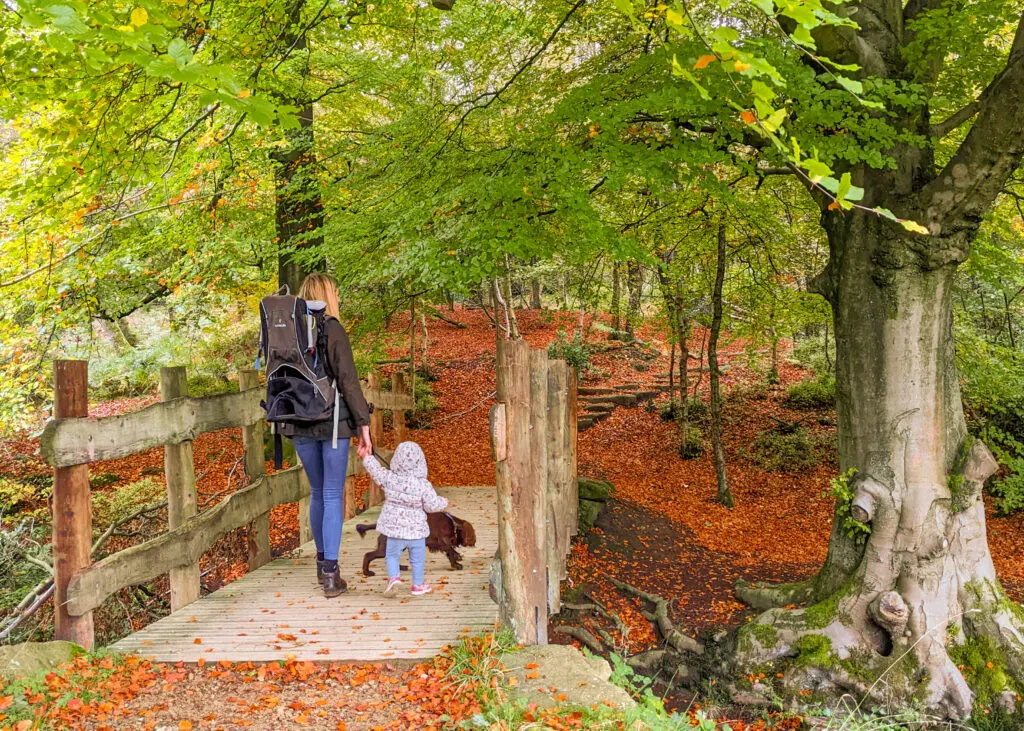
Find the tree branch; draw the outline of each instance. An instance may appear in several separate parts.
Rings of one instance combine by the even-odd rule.
[[[936,179],[923,188],[919,199],[924,210],[926,224],[933,224],[932,233],[951,236],[962,230],[976,230],[985,212],[992,204],[1019,165],[1024,154],[1024,14],[1020,19],[1005,67],[982,93],[976,121],[959,148]]]
[[[930,136],[937,138],[941,138],[948,134],[966,122],[977,114],[981,108],[981,97],[956,112],[942,122],[930,125],[929,132]]]

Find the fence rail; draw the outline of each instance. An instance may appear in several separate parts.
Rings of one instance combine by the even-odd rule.
[[[48,423],[41,438],[41,453],[55,471],[53,507],[53,543],[55,570],[56,639],[72,640],[90,649],[93,643],[92,611],[118,590],[170,573],[172,613],[199,597],[199,559],[219,538],[236,529],[248,525],[250,571],[270,559],[269,512],[278,504],[300,502],[300,541],[308,539],[308,530],[301,525],[308,513],[309,484],[300,465],[269,476],[264,474],[263,414],[258,377],[254,371],[239,372],[240,392],[205,398],[188,397],[185,368],[161,368],[161,402],[129,414],[98,418],[87,417],[87,365],[81,361],[58,361],[55,365],[55,419]],[[163,445],[168,499],[168,531],[145,542],[110,555],[95,564],[89,564],[92,535],[88,463],[120,458]],[[246,473],[251,483],[205,511],[198,512],[191,442],[201,433],[242,426]],[[404,390],[404,379],[395,378],[396,391],[364,387],[363,394],[377,412],[373,427],[375,443],[384,439],[381,410],[396,410],[395,427],[404,434],[404,410],[414,408],[414,398]],[[354,452],[350,452],[347,476],[364,471]],[[346,518],[354,512],[354,496],[346,498]],[[378,490],[368,492],[368,504],[379,498]]]
[[[263,392],[259,389],[202,398],[184,397],[153,404],[138,411],[110,417],[84,417],[53,420],[47,424],[40,439],[40,449],[47,462],[55,468],[123,458],[155,447],[194,440],[200,434],[227,428],[251,425],[263,420],[264,412],[260,404]],[[411,410],[414,406],[413,396],[365,388],[363,396],[379,410]]]

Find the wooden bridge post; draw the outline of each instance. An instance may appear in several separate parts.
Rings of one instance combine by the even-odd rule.
[[[407,440],[408,434],[406,422],[405,410],[401,409],[396,409],[392,413],[396,445]],[[405,371],[397,370],[392,377],[392,392],[398,395],[404,395],[409,393]]]
[[[496,468],[501,587],[499,591],[501,620],[512,627],[520,644],[546,644],[547,610],[547,589],[545,571],[543,494],[546,486],[539,482],[531,447],[536,442],[531,430],[531,354],[529,345],[522,340],[500,343],[498,350],[497,377],[498,401],[505,405],[506,457]],[[543,426],[538,425],[535,430],[540,441],[544,441]],[[539,397],[540,386],[538,381],[536,393]]]
[[[313,534],[309,519],[310,501],[310,488],[309,481],[304,469],[301,469],[299,479],[302,486],[304,496],[298,501],[299,544],[304,545],[313,540]],[[301,466],[301,460],[297,459],[297,463]]]
[[[250,425],[243,425],[242,430],[243,447],[245,458],[245,470],[250,484],[266,473],[265,456],[263,437],[264,426],[262,419]],[[252,571],[268,563],[271,559],[271,551],[269,530],[270,514],[265,512],[249,524],[247,534],[248,556],[248,570]],[[260,387],[258,371],[251,369],[243,369],[238,372],[239,390],[245,391]]]
[[[569,367],[568,372],[567,408],[568,422],[567,426],[569,433],[567,441],[569,451],[566,456],[569,463],[569,489],[567,497],[569,534],[566,539],[565,552],[567,556],[571,548],[571,538],[577,536],[579,529],[578,525],[579,511],[578,486],[578,382],[575,368]]]
[[[370,418],[370,434],[372,443],[375,448],[382,447],[384,439],[384,415],[382,409],[374,408]],[[383,494],[381,488],[371,480],[370,486],[367,492],[366,503],[367,508],[383,503]],[[368,385],[370,389],[377,390],[381,389],[381,379],[378,373],[372,371],[368,376]]]
[[[164,449],[164,465],[168,502],[168,527],[172,531],[198,512],[192,441],[188,440],[177,444],[165,444]],[[171,569],[169,573],[170,585],[171,611],[176,612],[200,597],[200,569],[198,563]],[[160,388],[161,400],[165,402],[188,396],[187,372],[184,366],[160,368]]]
[[[91,562],[91,498],[87,463],[55,468],[52,503],[52,538],[54,569],[55,639],[74,642],[89,650],[94,644],[93,613],[88,612],[78,616],[70,616],[66,607],[68,585],[76,572],[89,566]],[[88,416],[88,374],[86,361],[70,360],[56,360],[54,367],[54,384],[55,388],[54,419]]]
[[[564,360],[551,360],[548,365],[548,391],[546,432],[548,468],[547,477],[547,518],[546,559],[548,570],[548,602],[550,614],[560,611],[560,583],[565,577],[565,557],[569,547],[569,481],[571,477],[570,448],[571,435],[569,427],[569,368]]]

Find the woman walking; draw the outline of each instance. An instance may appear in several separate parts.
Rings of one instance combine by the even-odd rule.
[[[361,389],[347,333],[339,320],[339,304],[336,284],[333,278],[325,274],[315,273],[309,275],[302,284],[299,294],[311,307],[323,302],[325,323],[318,350],[326,355],[326,367],[347,407],[348,418],[337,422],[337,441],[333,439],[335,425],[329,421],[306,424],[279,424],[280,434],[291,438],[310,483],[309,519],[317,551],[317,576],[327,597],[336,597],[347,590],[347,584],[341,577],[337,562],[344,516],[344,491],[351,438],[359,436],[358,454],[364,458],[372,453],[369,425],[370,419],[369,409]]]

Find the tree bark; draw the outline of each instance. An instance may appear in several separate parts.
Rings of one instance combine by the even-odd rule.
[[[621,336],[619,334],[622,330],[621,295],[621,265],[617,262],[613,265],[612,274],[612,289],[611,312],[612,321],[611,326],[614,332],[609,337],[616,339]]]
[[[543,287],[540,276],[534,273],[531,279],[531,293],[530,308],[536,310],[540,310],[543,308],[541,296]],[[537,258],[533,257],[532,264],[535,268],[537,265]]]
[[[728,485],[722,436],[722,400],[720,389],[717,349],[723,315],[722,294],[726,264],[726,227],[724,221],[719,223],[717,238],[716,271],[712,297],[713,310],[708,349],[709,377],[710,375],[711,429],[717,485],[717,501],[731,509],[734,505],[734,500]]]
[[[641,306],[641,296],[643,284],[643,270],[639,261],[631,259],[627,264],[627,282],[629,291],[628,306],[626,315],[625,328],[627,340],[632,340],[634,336],[634,327],[639,317]]]
[[[974,695],[949,652],[971,640],[991,656],[986,666],[1024,677],[1024,615],[999,586],[987,542],[982,486],[998,465],[984,444],[967,436],[953,354],[952,305],[955,268],[966,260],[982,220],[1024,157],[1024,16],[1020,18],[1005,64],[979,94],[962,121],[974,120],[962,141],[940,170],[931,143],[897,142],[889,152],[894,165],[885,171],[857,165],[850,171],[867,207],[883,207],[924,227],[928,234],[912,233],[871,210],[836,210],[821,196],[822,224],[829,239],[830,261],[811,286],[831,303],[835,323],[839,466],[848,476],[849,491],[839,492],[827,559],[813,581],[770,589],[740,586],[739,594],[759,606],[811,602],[805,609],[771,609],[739,635],[738,658],[765,661],[799,654],[813,634],[814,657],[791,665],[789,674],[821,672],[845,662],[884,682],[887,698],[919,699],[930,713],[958,722],[972,714]],[[836,61],[859,63],[863,74],[935,82],[934,71],[909,68],[903,50],[916,36],[910,21],[938,7],[938,1],[910,0],[905,7],[866,0],[856,10],[871,21],[855,28],[832,26],[815,30],[818,52]],[[924,137],[947,134],[958,126],[931,125],[927,103],[892,115],[894,126]],[[934,40],[923,43],[937,61],[926,69],[941,69],[949,50]],[[777,632],[755,632],[756,625],[771,625]]]
[[[828,269],[814,284],[832,303],[835,325],[840,472],[856,471],[850,480],[853,501],[837,507],[825,566],[813,581],[772,589],[775,603],[819,602],[800,610],[772,609],[757,621],[779,628],[778,643],[770,649],[753,642],[759,659],[778,657],[781,647],[793,648],[809,633],[825,637],[837,659],[859,657],[880,674],[900,656],[911,653],[923,672],[887,678],[898,693],[923,697],[929,709],[951,719],[964,719],[972,712],[973,694],[948,652],[972,637],[991,641],[1011,674],[1024,675],[1024,626],[999,584],[987,544],[982,485],[998,466],[984,444],[967,436],[953,354],[952,319],[954,263],[934,268],[915,266],[884,267],[878,262],[892,262],[911,247],[893,227],[878,216],[856,213],[827,225],[833,249]],[[871,527],[865,541],[851,537],[850,517]]]
[[[299,105],[297,128],[286,130],[285,137],[288,144],[272,153],[270,157],[275,164],[275,192],[276,200],[275,219],[278,250],[278,286],[287,285],[292,294],[296,294],[309,271],[296,257],[297,250],[307,250],[319,246],[322,242],[323,209],[317,170],[314,131],[314,109],[311,103],[288,99],[288,103]],[[305,32],[295,35],[293,28],[302,28],[302,13],[305,2],[297,2],[291,12],[291,22],[282,37],[282,45],[299,53],[307,47]]]

